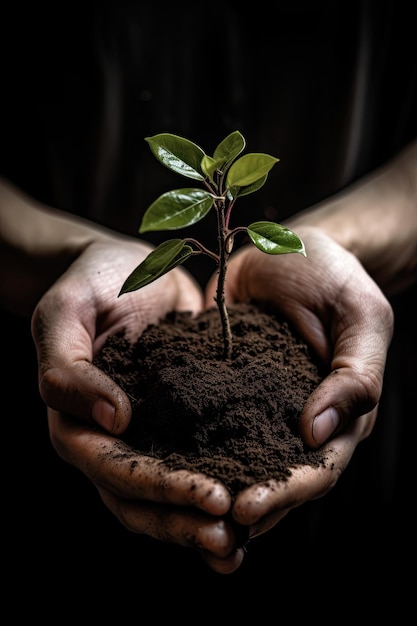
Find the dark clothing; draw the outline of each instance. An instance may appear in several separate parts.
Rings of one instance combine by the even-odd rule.
[[[3,18],[2,86],[0,128],[0,172],[44,202],[136,236],[142,213],[161,191],[189,184],[158,165],[143,137],[164,131],[186,136],[210,154],[228,133],[239,129],[247,140],[247,152],[266,152],[281,159],[261,190],[242,203],[238,218],[244,226],[254,219],[282,220],[332,194],[387,160],[416,136],[417,100],[416,26],[409,3],[384,0],[380,2],[277,2],[271,11],[233,1],[214,5],[195,3],[189,7],[129,2],[86,4],[81,15],[59,2],[44,13],[37,4],[26,6],[24,15]],[[356,590],[374,576],[386,577],[384,557],[396,558],[398,541],[406,543],[409,518],[400,491],[408,471],[407,455],[411,449],[412,391],[416,375],[416,333],[409,305],[413,290],[393,301],[397,318],[396,336],[389,356],[386,384],[377,425],[370,439],[362,444],[335,489],[321,501],[309,503],[288,515],[273,531],[249,545],[243,570],[225,578],[209,571],[193,553],[128,533],[107,513],[94,490],[79,473],[63,465],[48,445],[44,409],[37,396],[34,352],[27,326],[22,338],[23,348],[31,354],[26,375],[31,394],[22,408],[23,425],[13,423],[12,434],[26,445],[25,456],[29,460],[36,440],[48,466],[37,467],[38,457],[34,457],[38,529],[43,545],[28,542],[23,528],[21,541],[30,562],[45,559],[51,569],[65,568],[66,562],[91,573],[91,578],[107,577],[109,590],[116,579],[125,581],[124,567],[140,572],[143,566],[151,582],[175,580],[178,561],[186,568],[183,580],[206,581],[226,595],[235,583],[241,590],[235,601],[241,604],[244,590],[255,590],[272,574],[278,596],[280,588],[310,586],[320,576],[325,587],[357,565],[351,581]],[[207,265],[190,268],[202,284],[214,270],[208,259]],[[209,217],[198,225],[200,236],[211,242],[214,229]],[[34,484],[18,495],[30,501]],[[164,232],[148,238],[155,243],[165,238]],[[346,581],[340,584],[339,594],[349,593]],[[101,564],[103,545],[107,545],[106,561]]]

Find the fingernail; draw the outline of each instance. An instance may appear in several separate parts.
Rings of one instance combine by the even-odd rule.
[[[337,411],[334,407],[330,407],[314,418],[312,431],[313,437],[317,444],[322,444],[329,438],[338,426],[340,422],[340,418]]]
[[[115,413],[115,407],[108,402],[102,399],[99,399],[94,403],[92,411],[92,416],[95,422],[97,423],[109,432],[112,432],[114,427]]]

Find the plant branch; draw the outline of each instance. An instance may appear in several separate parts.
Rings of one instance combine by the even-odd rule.
[[[193,238],[186,238],[185,237],[184,242],[193,244],[199,249],[193,253],[197,254],[201,254],[202,253],[210,257],[218,264],[219,264],[220,260],[219,255],[218,255],[204,246],[202,243],[197,240]]]
[[[225,301],[225,282],[227,267],[227,263],[229,255],[226,248],[226,239],[228,234],[225,226],[224,211],[224,202],[220,201],[216,203],[217,222],[218,226],[219,252],[219,260],[218,279],[216,297],[216,301],[220,315],[222,327],[224,348],[223,359],[230,360],[232,356],[232,336],[229,317]]]

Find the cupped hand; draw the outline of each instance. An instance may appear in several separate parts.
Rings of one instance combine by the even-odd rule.
[[[291,470],[291,476],[285,481],[278,481],[272,480],[267,483],[259,483],[244,490],[237,496],[232,509],[232,515],[236,522],[249,527],[249,535],[252,539],[270,530],[292,510],[308,501],[323,497],[335,486],[341,475],[347,467],[356,447],[374,425],[376,417],[376,409],[350,422],[346,428],[322,447],[325,462],[319,466],[304,465]]]
[[[360,416],[372,413],[377,406],[381,395],[386,358],[393,331],[393,314],[390,304],[376,284],[353,255],[317,228],[299,227],[296,232],[304,241],[307,257],[298,254],[266,255],[253,246],[244,247],[229,259],[226,282],[226,301],[230,303],[249,300],[267,301],[285,316],[328,368],[329,374],[309,397],[300,417],[300,433],[307,445],[316,449]],[[215,292],[216,277],[212,277],[206,292],[206,304],[212,303]],[[368,436],[373,427],[373,417],[363,431],[362,437]]]
[[[231,502],[231,497],[225,486],[215,479],[183,470],[169,471],[160,460],[139,454],[121,440],[48,408],[48,424],[52,443],[61,458],[83,472],[97,488],[104,504],[129,531],[146,535],[158,540],[196,549],[213,570],[223,574],[231,573],[241,565],[244,555],[241,536],[236,526],[229,521]]]
[[[202,307],[202,295],[198,286],[182,268],[175,269],[144,288],[118,297],[123,282],[131,272],[147,255],[152,248],[145,244],[123,236],[103,237],[92,242],[43,296],[35,309],[32,318],[32,333],[38,355],[39,387],[41,396],[47,406],[80,419],[97,423],[112,434],[119,434],[125,430],[131,417],[131,406],[126,394],[105,374],[92,364],[93,358],[102,347],[108,336],[122,330],[134,341],[141,334],[148,324],[156,322],[172,310],[185,310],[197,313]]]
[[[288,319],[328,367],[329,374],[309,397],[300,417],[300,433],[307,445],[313,448],[323,447],[326,457],[326,464],[320,467],[302,466],[295,470],[286,482],[258,483],[237,495],[231,512],[235,521],[250,528],[250,536],[254,537],[265,532],[276,524],[292,509],[308,501],[321,497],[331,490],[348,464],[358,444],[372,432],[376,420],[387,354],[393,331],[393,316],[391,307],[381,291],[354,256],[318,229],[304,226],[296,231],[306,245],[307,259],[297,254],[269,256],[250,246],[241,249],[229,261],[226,283],[226,299],[228,303],[253,299],[271,303]],[[206,304],[212,301],[215,294],[216,277],[212,278],[206,292]]]
[[[52,445],[61,458],[84,473],[97,488],[105,505],[129,531],[145,534],[157,539],[197,549],[212,569],[222,573],[230,573],[239,567],[243,558],[241,539],[237,536],[236,526],[227,521],[231,505],[231,497],[225,486],[200,474],[183,471],[170,472],[156,459],[139,454],[116,437],[126,429],[131,416],[131,406],[128,398],[112,379],[92,364],[94,356],[102,347],[108,336],[122,330],[134,341],[149,324],[156,322],[173,309],[197,312],[202,308],[203,297],[199,288],[183,269],[177,268],[141,290],[117,297],[124,280],[149,252],[151,246],[122,237],[109,237],[92,242],[38,303],[32,318],[32,331],[38,355],[40,393],[47,406],[49,431]],[[93,429],[91,423],[102,427]]]

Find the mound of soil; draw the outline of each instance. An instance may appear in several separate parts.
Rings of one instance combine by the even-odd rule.
[[[95,364],[110,375],[130,397],[133,411],[132,423],[122,438],[131,446],[145,455],[159,458],[172,469],[191,469],[220,479],[234,495],[249,485],[274,479],[286,480],[296,466],[325,464],[326,460],[322,451],[307,449],[298,433],[298,420],[306,399],[326,374],[305,343],[284,319],[254,303],[244,303],[228,307],[234,344],[232,359],[227,361],[222,358],[223,349],[220,317],[217,308],[209,309],[193,318],[190,314],[173,312],[158,324],[149,326],[135,344],[130,343],[122,333],[109,337],[102,351],[95,360]]]

